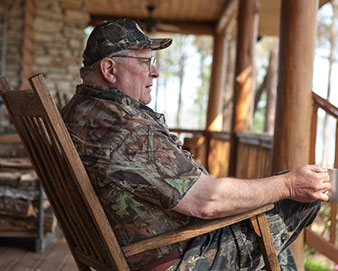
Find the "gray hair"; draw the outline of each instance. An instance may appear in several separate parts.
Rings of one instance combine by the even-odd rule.
[[[83,80],[87,80],[92,76],[98,71],[99,64],[102,59],[100,59],[91,65],[86,67],[84,66],[83,65],[80,69],[80,78]],[[132,50],[120,50],[122,51],[115,52],[108,55],[106,57],[110,58],[114,55],[115,56],[121,55],[125,55],[131,51]],[[118,63],[124,63],[122,62],[126,60],[123,58],[118,58],[113,60],[117,62]]]

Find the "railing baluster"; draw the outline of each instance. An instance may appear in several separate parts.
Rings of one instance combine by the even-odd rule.
[[[315,164],[315,148],[316,144],[317,126],[317,122],[318,110],[319,106],[314,100],[313,107],[311,123],[311,127],[310,142],[310,162],[311,164]]]
[[[330,232],[330,243],[334,245],[336,244],[336,238],[337,232],[336,230],[337,220],[338,204],[336,203],[332,203],[331,206],[331,212],[330,219],[331,217]],[[335,147],[335,151],[334,168],[338,168],[338,119],[336,119],[336,130]]]

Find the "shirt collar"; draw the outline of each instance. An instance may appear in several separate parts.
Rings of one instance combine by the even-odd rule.
[[[116,88],[109,88],[97,85],[93,85],[81,84],[76,87],[76,93],[82,95],[86,95],[94,97],[101,99],[109,100],[128,106],[142,110],[146,112],[153,117],[158,120],[165,124],[165,118],[163,114],[154,111],[150,108],[144,104],[125,94],[121,91]]]

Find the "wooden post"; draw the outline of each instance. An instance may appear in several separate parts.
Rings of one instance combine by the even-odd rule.
[[[310,134],[311,118],[311,95],[313,64],[315,40],[316,24],[316,17],[318,6],[318,0],[283,0],[281,8],[280,38],[279,76],[277,105],[275,125],[275,133],[273,145],[272,164],[272,173],[309,163]],[[292,248],[299,271],[304,270],[304,235],[301,235]]]
[[[215,34],[214,36],[213,57],[211,77],[209,91],[209,96],[207,113],[206,128],[206,142],[203,146],[205,149],[204,153],[206,154],[205,159],[205,166],[208,171],[209,169],[209,164],[210,142],[210,135],[209,131],[222,131],[222,100],[222,94],[224,87],[225,68],[226,66],[225,57],[227,50],[227,41],[225,35],[221,34],[219,35]]]
[[[225,57],[227,50],[227,38],[223,35],[214,35],[213,59],[212,66],[212,70],[210,84],[209,96],[208,105],[206,126],[208,131],[220,131],[222,128],[222,94],[224,86],[225,71],[226,63]]]
[[[232,124],[231,154],[230,158],[229,173],[230,177],[235,175],[236,155],[236,142],[235,133],[239,131],[248,131],[251,129],[252,115],[252,108],[254,93],[253,94],[254,78],[253,74],[254,68],[254,51],[257,35],[259,0],[240,0],[239,7],[237,42],[237,51],[235,75],[235,85]]]

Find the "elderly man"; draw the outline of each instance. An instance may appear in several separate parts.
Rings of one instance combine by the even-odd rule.
[[[88,39],[83,56],[83,66],[80,71],[84,83],[78,86],[75,95],[63,110],[62,114],[69,131],[121,245],[127,244],[181,227],[201,219],[219,218],[244,212],[274,202],[276,207],[268,213],[268,220],[282,270],[297,270],[292,255],[288,247],[302,229],[311,223],[319,210],[320,202],[329,200],[326,192],[330,187],[327,170],[314,166],[304,166],[293,170],[285,174],[262,179],[248,180],[229,178],[214,178],[183,149],[176,136],[169,133],[162,114],[157,113],[145,105],[151,101],[151,90],[153,80],[160,75],[154,64],[153,51],[168,47],[172,43],[171,39],[149,39],[131,19],[103,22],[95,28]],[[187,242],[165,247],[135,256],[128,259],[130,267],[134,270],[257,270],[265,267],[258,245],[258,242],[248,223],[245,221],[193,239]]]

